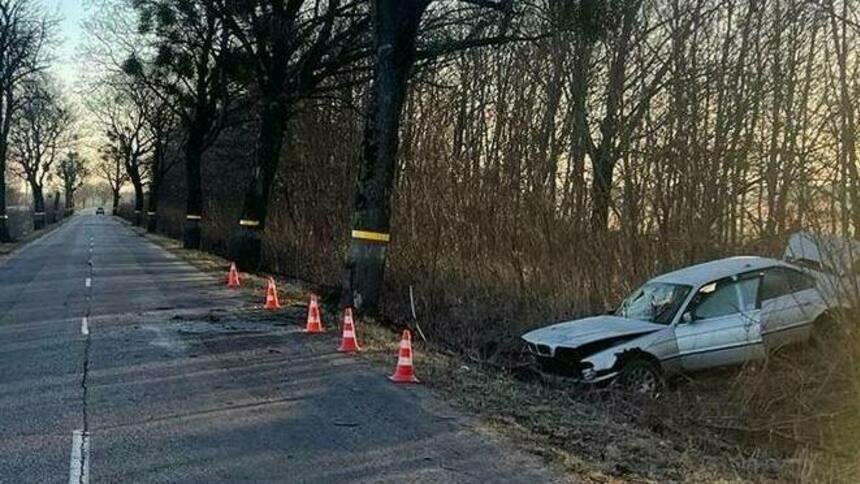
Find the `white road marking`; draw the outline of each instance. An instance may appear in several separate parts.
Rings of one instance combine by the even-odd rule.
[[[89,335],[88,319],[85,315],[82,320],[81,325],[81,333],[84,335]]]
[[[90,288],[92,284],[91,278],[86,278],[85,281],[85,287]]]
[[[69,484],[88,484],[89,476],[89,435],[80,430],[73,431],[73,438],[70,462],[69,480]]]

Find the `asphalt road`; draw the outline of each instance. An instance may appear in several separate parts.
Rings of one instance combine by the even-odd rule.
[[[266,325],[232,319],[227,310],[247,303],[238,295],[108,216],[80,215],[0,262],[0,483],[101,482],[547,482],[557,480],[535,457],[519,453],[508,444],[473,429],[474,421],[457,413],[422,388],[390,385],[384,375],[356,359],[314,348],[294,325]]]

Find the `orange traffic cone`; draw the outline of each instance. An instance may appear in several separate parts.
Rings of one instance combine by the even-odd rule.
[[[360,350],[356,338],[355,327],[352,312],[352,308],[348,307],[344,309],[342,320],[342,341],[338,351],[343,352],[354,352]]]
[[[240,287],[240,283],[239,276],[235,263],[231,263],[228,275],[227,284],[227,288],[236,288]]]
[[[311,295],[308,308],[306,328],[305,328],[304,332],[309,333],[320,333],[324,332],[321,321],[319,307],[316,295]]]
[[[413,370],[412,348],[411,341],[411,334],[409,330],[403,330],[400,346],[398,362],[394,374],[388,378],[395,383],[418,383],[419,381],[415,376]]]
[[[265,309],[270,310],[276,310],[282,308],[279,302],[277,290],[275,284],[274,279],[270,277],[268,281],[266,292],[266,296]]]

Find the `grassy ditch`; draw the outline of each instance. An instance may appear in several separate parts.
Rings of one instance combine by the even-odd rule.
[[[485,425],[525,449],[587,480],[598,482],[665,482],[669,481],[726,482],[851,482],[858,469],[860,419],[858,353],[860,335],[853,331],[857,317],[846,315],[814,344],[783,350],[762,364],[711,372],[673,382],[658,398],[630,398],[611,389],[591,389],[573,386],[568,380],[538,374],[523,353],[489,360],[476,351],[452,351],[451,347],[415,339],[415,369],[424,383],[465,412],[478,416]],[[393,370],[399,339],[393,325],[364,318],[356,323],[363,357],[386,373]],[[173,239],[147,234],[153,241],[216,277],[226,276],[228,261],[205,252],[181,250],[181,244]],[[321,289],[298,281],[278,279],[282,304],[301,307],[310,293]],[[241,274],[249,298],[259,297],[261,303],[266,275]],[[336,306],[323,307],[324,323],[330,328],[337,328]],[[242,318],[250,320],[269,320],[283,316],[249,310]],[[337,330],[310,344],[336,345]]]

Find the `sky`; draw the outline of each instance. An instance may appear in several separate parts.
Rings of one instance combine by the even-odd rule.
[[[86,17],[88,11],[85,4],[88,0],[48,0],[44,3],[52,10],[56,12],[60,21],[60,31],[56,38],[57,44],[55,61],[52,69],[57,78],[61,80],[68,90],[73,87],[80,71],[75,60],[84,37],[82,23]]]

